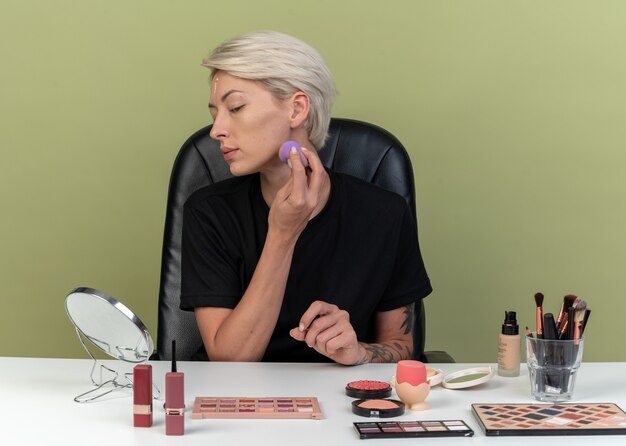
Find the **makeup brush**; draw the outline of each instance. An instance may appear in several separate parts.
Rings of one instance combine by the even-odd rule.
[[[573,323],[574,327],[573,334],[573,340],[577,341],[582,337],[583,326],[587,305],[586,301],[581,299],[574,303],[574,307],[575,313]]]
[[[574,304],[579,298],[574,295],[565,295],[562,306],[556,322],[558,339],[564,338],[566,334],[568,322],[568,311]]]
[[[573,322],[575,318],[575,307],[573,306],[567,309],[567,314],[566,333],[562,335],[560,339],[569,340],[574,340],[574,328],[575,324]]]
[[[569,295],[564,296],[562,305],[559,312],[557,317],[556,322],[557,327],[559,327],[561,323],[561,322],[565,316],[568,308],[572,306],[574,302],[577,298],[577,296],[569,294]]]
[[[582,336],[586,328],[587,324],[591,311],[590,309],[586,309],[585,312],[585,314],[583,320],[581,332],[581,336]]]
[[[536,332],[538,340],[543,338],[543,310],[542,306],[544,298],[544,296],[541,292],[537,292],[534,296],[535,301],[536,305]]]

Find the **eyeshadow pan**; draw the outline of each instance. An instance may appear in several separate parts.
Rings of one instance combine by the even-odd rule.
[[[422,432],[426,430],[424,427],[418,426],[407,426],[409,427],[404,427],[404,430],[407,432]]]
[[[560,413],[558,410],[548,409],[544,409],[537,412],[540,413],[550,415],[556,415]]]
[[[535,413],[529,413],[523,416],[530,419],[538,420],[541,420],[547,418],[546,416]]]
[[[467,430],[467,426],[448,426],[448,430],[449,429],[452,431],[465,431]]]
[[[577,420],[581,418],[583,418],[583,416],[579,414],[567,413],[563,413],[562,412],[561,417],[566,418],[573,420]]]

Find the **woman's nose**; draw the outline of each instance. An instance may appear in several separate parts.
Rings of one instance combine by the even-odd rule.
[[[210,137],[217,140],[222,139],[226,137],[228,133],[227,132],[226,126],[223,119],[220,119],[219,115],[216,115],[210,132]]]

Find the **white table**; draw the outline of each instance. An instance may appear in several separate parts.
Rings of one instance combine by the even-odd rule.
[[[164,435],[164,414],[161,401],[154,404],[154,425],[150,428],[132,428],[132,397],[130,391],[124,390],[97,402],[81,404],[72,401],[75,396],[92,388],[90,377],[92,360],[20,358],[0,358],[0,427],[3,444],[24,444],[69,445],[73,444],[121,446],[135,444],[145,445],[176,444],[195,445],[318,445],[322,446],[352,444],[366,445],[424,443],[436,445],[472,445],[483,444],[516,445],[541,444],[560,445],[588,445],[590,441],[600,441],[602,445],[626,445],[626,436],[577,437],[486,437],[471,412],[470,403],[531,403],[526,365],[522,365],[521,376],[514,378],[495,377],[489,382],[479,387],[465,390],[450,390],[439,387],[433,388],[427,400],[433,408],[423,412],[407,412],[403,416],[387,420],[425,420],[462,419],[475,430],[475,437],[408,439],[359,440],[351,423],[378,420],[354,415],[351,411],[351,399],[344,394],[347,382],[362,379],[388,380],[395,373],[395,364],[383,364],[346,367],[333,364],[209,363],[178,362],[178,370],[185,373],[186,433],[183,438]],[[191,410],[195,396],[284,397],[309,396],[318,398],[324,415],[323,420],[191,420]],[[613,402],[626,409],[626,363],[585,363],[580,369],[574,395],[574,402]],[[153,365],[154,381],[164,394],[164,375],[170,363],[154,361]],[[433,364],[447,373],[485,364]],[[106,365],[132,372],[132,366],[114,361],[103,361]]]

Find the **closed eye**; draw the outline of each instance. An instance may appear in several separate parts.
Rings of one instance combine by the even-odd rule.
[[[229,111],[232,113],[236,113],[242,110],[245,106],[245,104],[230,109]]]

